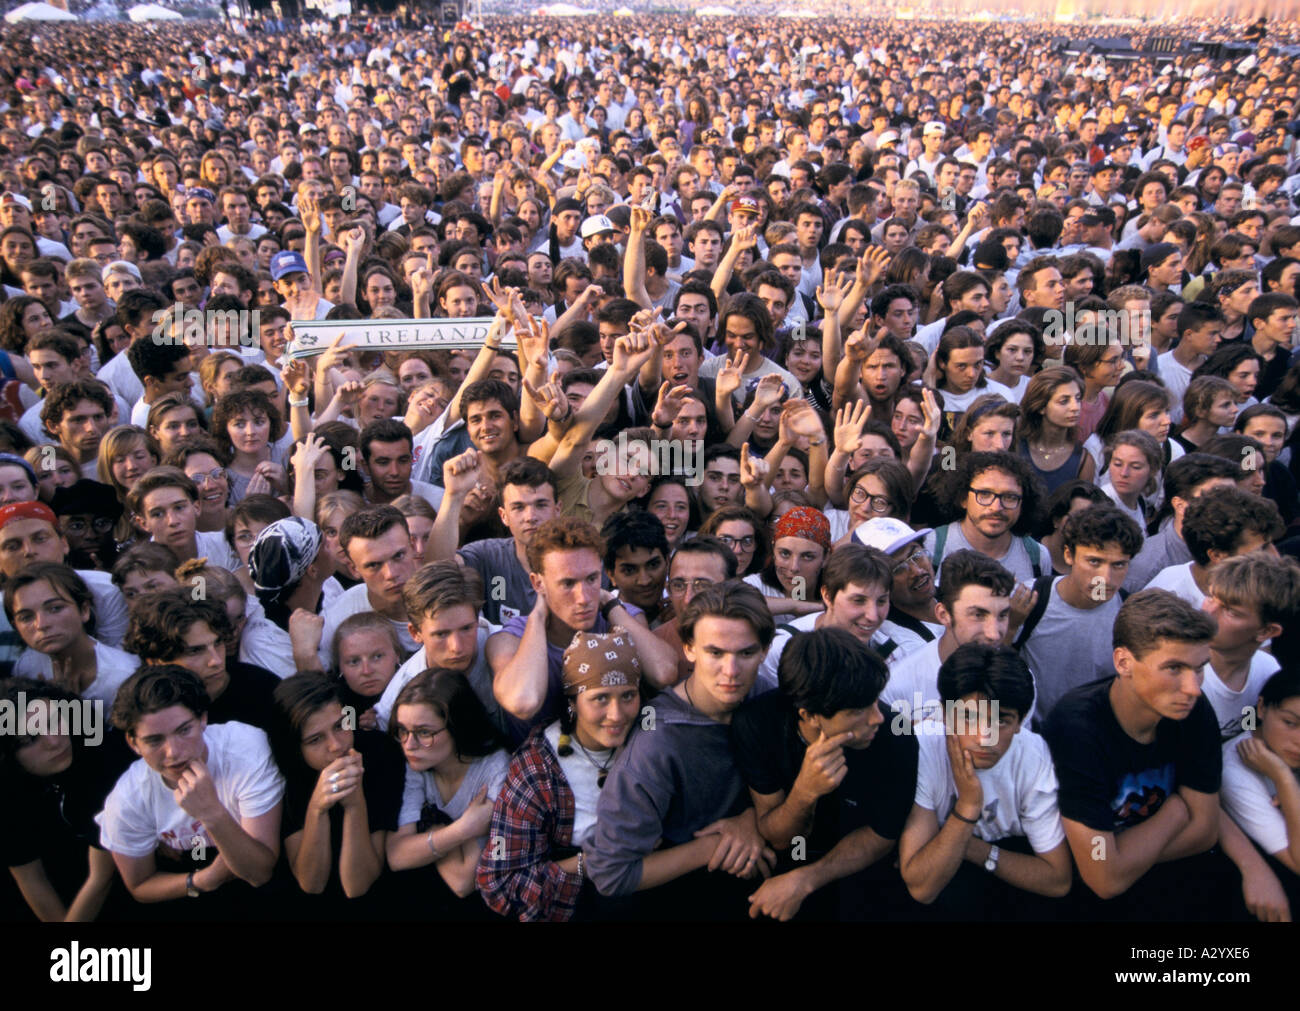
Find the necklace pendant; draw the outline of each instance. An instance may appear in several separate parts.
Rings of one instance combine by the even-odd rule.
[[[608,773],[605,771],[601,771],[598,776],[597,783],[598,789],[603,789],[607,778]]]

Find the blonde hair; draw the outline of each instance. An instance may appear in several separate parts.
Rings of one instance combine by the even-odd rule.
[[[115,457],[132,451],[142,444],[153,457],[153,466],[157,466],[161,461],[161,451],[157,442],[145,429],[132,425],[119,425],[105,434],[100,443],[97,460],[97,475],[99,482],[112,487],[120,501],[125,503],[129,489],[116,480],[112,472],[112,465]]]

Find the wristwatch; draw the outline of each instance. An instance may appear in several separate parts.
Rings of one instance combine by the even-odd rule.
[[[200,897],[203,893],[195,886],[194,881],[195,872],[192,871],[187,874],[185,883],[186,887],[186,896],[189,898],[195,898]]]
[[[599,611],[608,624],[610,620],[610,614],[614,608],[622,605],[623,603],[619,597],[615,596],[604,604],[600,606]]]
[[[992,845],[988,855],[984,863],[984,869],[990,873],[994,873],[997,867],[1000,855],[1000,848],[996,845]]]

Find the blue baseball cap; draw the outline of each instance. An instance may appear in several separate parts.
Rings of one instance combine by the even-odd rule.
[[[285,250],[273,255],[270,264],[270,272],[274,281],[278,281],[290,274],[298,272],[308,273],[308,266],[302,254],[291,250]]]

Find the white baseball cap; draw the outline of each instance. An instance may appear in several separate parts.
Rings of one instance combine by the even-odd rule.
[[[877,517],[869,520],[859,525],[853,532],[853,541],[867,547],[875,548],[887,554],[891,554],[912,543],[923,539],[932,532],[932,528],[913,529],[899,519],[887,517]]]

